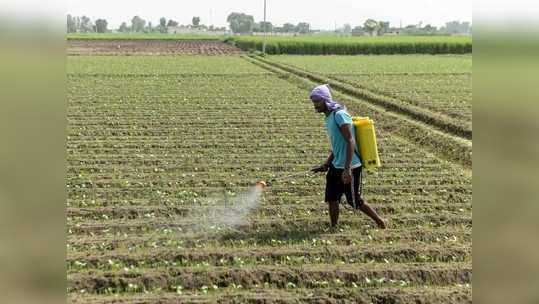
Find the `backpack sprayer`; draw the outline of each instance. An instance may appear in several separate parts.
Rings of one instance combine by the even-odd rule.
[[[376,135],[374,127],[374,121],[367,117],[352,117],[353,124],[356,130],[355,135],[356,148],[359,152],[361,159],[363,168],[368,171],[372,171],[376,169],[381,166],[381,164],[378,152]]]

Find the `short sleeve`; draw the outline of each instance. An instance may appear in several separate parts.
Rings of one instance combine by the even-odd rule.
[[[335,118],[336,124],[340,127],[344,124],[352,124],[352,119],[351,117],[346,111],[342,110],[335,113]]]

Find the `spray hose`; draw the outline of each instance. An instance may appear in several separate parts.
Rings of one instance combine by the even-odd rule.
[[[276,182],[281,181],[288,180],[288,179],[302,175],[306,175],[307,177],[311,171],[311,169],[309,169],[309,170],[288,175],[279,177],[275,177],[267,181],[267,184],[268,186]]]

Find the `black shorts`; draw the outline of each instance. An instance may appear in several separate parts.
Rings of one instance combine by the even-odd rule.
[[[345,194],[346,199],[349,205],[353,207],[357,208],[363,204],[362,193],[361,181],[362,175],[362,167],[359,167],[352,170],[353,182],[356,206],[355,207],[352,198],[352,194],[351,183],[345,185],[342,181],[342,174],[345,169],[338,169],[331,165],[328,172],[327,171],[326,179],[325,202],[332,202],[336,201],[340,202],[343,194]]]

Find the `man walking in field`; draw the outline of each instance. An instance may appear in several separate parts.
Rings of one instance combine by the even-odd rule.
[[[380,229],[386,229],[386,222],[365,202],[360,191],[362,165],[359,154],[356,149],[355,140],[355,129],[350,115],[344,106],[333,101],[330,90],[329,85],[320,85],[313,89],[310,95],[310,98],[316,111],[325,114],[326,128],[331,144],[332,152],[327,159],[324,164],[312,169],[313,172],[327,172],[326,179],[325,201],[328,203],[331,223],[331,227],[335,227],[338,223],[339,213],[339,205],[342,195],[345,195],[348,203],[353,207],[360,210],[374,220]]]

